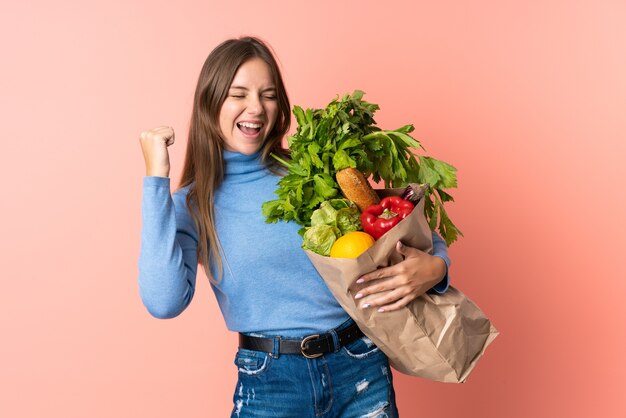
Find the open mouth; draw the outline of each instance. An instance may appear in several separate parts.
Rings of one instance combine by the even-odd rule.
[[[261,123],[245,122],[238,122],[237,126],[244,134],[249,135],[254,135],[258,134],[261,130],[263,126],[263,124]]]

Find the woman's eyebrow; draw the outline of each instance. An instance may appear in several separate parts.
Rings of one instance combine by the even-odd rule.
[[[244,90],[246,91],[250,90],[246,87],[242,86],[238,86],[234,85],[235,86],[231,86],[230,89]],[[261,92],[274,91],[276,90],[276,88],[272,86],[262,89],[261,88]]]

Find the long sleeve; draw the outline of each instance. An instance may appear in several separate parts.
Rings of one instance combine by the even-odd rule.
[[[186,210],[184,193],[170,194],[170,179],[165,177],[145,176],[143,180],[141,246],[138,265],[139,269],[138,281],[140,294],[143,304],[152,316],[163,319],[177,317],[189,304],[194,296],[197,267],[197,233],[192,219]]]
[[[445,293],[449,286],[450,281],[448,272],[451,264],[451,261],[448,254],[448,250],[447,246],[445,242],[437,233],[433,231],[432,233],[433,247],[433,255],[439,257],[443,259],[446,265],[446,272],[444,278],[436,285],[431,289],[435,292],[441,294]]]

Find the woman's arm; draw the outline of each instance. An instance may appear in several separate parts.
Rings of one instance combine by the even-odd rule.
[[[177,317],[189,304],[194,296],[197,267],[197,233],[193,221],[185,207],[185,198],[183,193],[170,194],[170,181],[169,177],[145,176],[143,182],[141,248],[138,265],[139,269],[139,276],[138,280],[141,299],[152,316],[163,319]]]
[[[445,293],[449,286],[449,278],[448,271],[451,264],[451,261],[448,254],[448,248],[445,242],[436,232],[432,231],[433,251],[433,255],[441,258],[445,263],[446,267],[446,271],[444,276],[442,280],[437,284],[430,289],[430,290],[435,292],[441,294]]]

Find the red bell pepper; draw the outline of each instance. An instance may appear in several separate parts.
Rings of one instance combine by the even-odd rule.
[[[414,207],[413,203],[398,196],[390,196],[381,200],[379,204],[370,206],[363,211],[360,218],[363,230],[367,233],[373,236],[376,240],[396,225],[403,219],[410,214]]]

